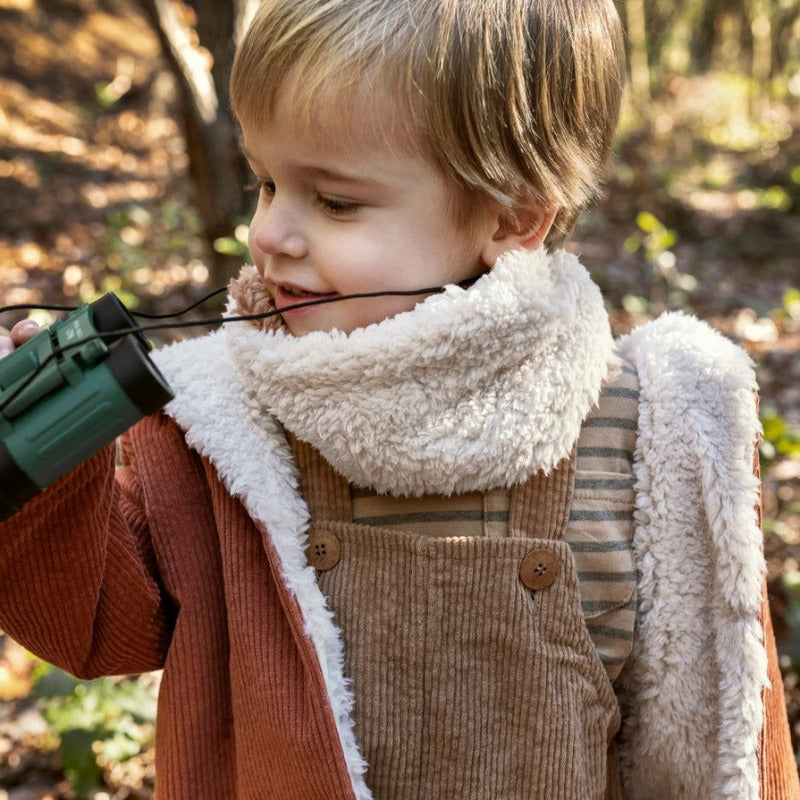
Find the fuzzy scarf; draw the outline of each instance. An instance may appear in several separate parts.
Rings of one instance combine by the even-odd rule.
[[[448,494],[514,486],[538,470],[548,471],[571,452],[582,422],[597,398],[612,356],[613,342],[601,294],[577,259],[563,251],[551,256],[542,251],[508,253],[469,290],[450,285],[442,294],[429,297],[411,311],[347,334],[316,332],[297,339],[280,326],[228,328],[228,345],[255,418],[273,414],[289,431],[316,447],[334,468],[355,485],[397,495]],[[269,306],[259,274],[251,267],[231,286],[236,313],[253,314]]]

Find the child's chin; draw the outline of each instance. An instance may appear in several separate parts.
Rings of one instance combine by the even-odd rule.
[[[314,324],[296,320],[289,319],[289,320],[284,319],[284,322],[289,332],[295,337],[300,337],[308,335],[312,333],[329,333],[334,330],[343,330],[343,327],[335,324],[336,323],[326,324],[322,323]],[[347,329],[344,331],[349,333],[351,329]]]
[[[324,315],[313,313],[288,313],[282,315],[283,320],[290,333],[294,336],[298,337],[317,332],[329,333],[335,331],[346,334],[377,324],[413,309],[413,305],[410,307],[393,305],[388,307],[369,309],[375,313],[365,313],[348,316],[332,315],[326,319]]]

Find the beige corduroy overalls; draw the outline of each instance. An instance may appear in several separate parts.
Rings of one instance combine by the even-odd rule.
[[[584,800],[621,797],[614,739],[619,727],[619,710],[611,682],[588,631],[573,553],[565,538],[575,487],[575,452],[546,477],[540,473],[510,491],[508,537],[434,537],[353,522],[352,490],[312,446],[289,437],[300,471],[301,489],[313,517],[307,554],[344,638],[347,677],[353,682],[355,734],[368,765],[367,782],[377,800]],[[604,419],[613,396],[595,418]]]

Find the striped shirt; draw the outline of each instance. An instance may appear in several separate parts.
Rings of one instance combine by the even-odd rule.
[[[629,364],[620,364],[613,371],[602,390],[600,399],[584,421],[578,441],[574,489],[565,538],[572,551],[578,576],[582,607],[589,634],[611,680],[617,677],[632,649],[636,602],[636,576],[632,550],[634,491],[633,456],[636,440],[639,387],[635,371]],[[481,536],[494,537],[509,536],[510,490],[501,489],[450,496],[428,495],[416,498],[393,497],[351,487],[353,522],[368,526],[392,528],[419,535],[443,537]]]

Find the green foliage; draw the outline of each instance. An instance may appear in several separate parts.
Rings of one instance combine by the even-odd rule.
[[[95,83],[94,87],[96,100],[101,108],[105,110],[110,110],[116,107],[120,100],[131,90],[134,67],[134,62],[132,58],[123,56],[117,60],[115,78],[109,82]]]
[[[771,312],[771,316],[775,319],[782,322],[796,322],[800,321],[800,289],[794,288],[789,288],[784,291],[782,299],[782,305]]]
[[[243,223],[236,226],[233,236],[220,237],[216,239],[213,244],[215,251],[224,255],[245,259],[249,258],[248,239],[248,234],[249,230],[247,225]]]
[[[800,460],[800,425],[788,423],[773,407],[763,406],[761,412],[761,421],[763,428],[763,440],[759,450],[762,466],[768,464],[779,456],[787,457]]]
[[[650,298],[627,294],[622,300],[623,309],[633,313],[648,313],[656,315],[668,307],[675,308],[685,308],[688,304],[688,294],[697,287],[697,282],[693,275],[681,273],[677,268],[677,259],[672,249],[678,241],[678,233],[669,228],[653,214],[644,210],[636,215],[637,230],[624,241],[623,248],[629,254],[641,253],[650,271],[651,283]]]
[[[627,252],[634,253],[642,249],[645,258],[649,263],[654,264],[660,261],[673,260],[664,258],[665,254],[671,253],[671,249],[677,242],[677,233],[673,230],[667,228],[656,216],[649,212],[644,211],[638,213],[636,217],[636,223],[638,230],[626,240],[624,246]]]
[[[122,762],[134,757],[152,742],[156,707],[156,700],[146,686],[139,680],[116,680],[104,678],[93,681],[80,681],[45,663],[40,663],[34,671],[34,697],[39,701],[44,718],[58,739],[63,769],[75,792],[84,798],[101,784],[101,763],[111,761]]]
[[[113,83],[98,83],[94,85],[95,98],[99,106],[105,110],[110,110],[115,107],[123,95],[118,93],[114,89]]]
[[[782,642],[780,647],[782,655],[788,657],[793,669],[797,670],[800,665],[800,571],[795,569],[785,572],[782,577],[782,581],[786,594],[787,607],[785,613],[785,621],[792,633],[788,641]]]

